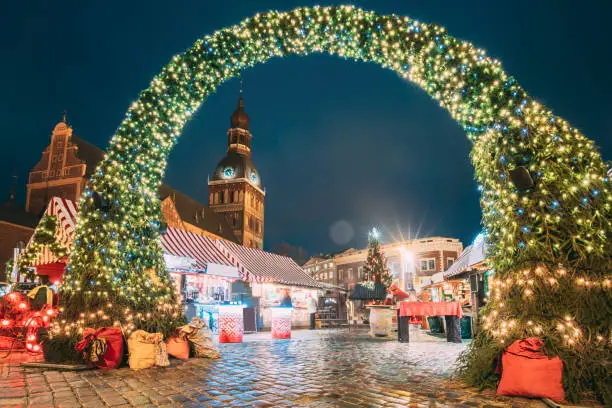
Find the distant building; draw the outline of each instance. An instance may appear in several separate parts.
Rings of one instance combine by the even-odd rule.
[[[29,213],[15,201],[15,186],[12,187],[8,200],[0,205],[0,261],[2,266],[9,260],[13,258],[15,248],[24,248],[34,231],[34,229],[38,223],[38,218]],[[0,267],[0,281],[6,281],[5,267]]]
[[[0,265],[4,265],[13,255],[13,250],[23,242],[27,243],[31,236],[50,199],[55,196],[74,201],[78,201],[90,177],[106,154],[103,150],[74,135],[72,127],[67,124],[65,118],[53,128],[50,144],[45,148],[39,161],[30,172],[27,187],[25,209],[15,202],[15,193],[13,188],[8,201],[0,206]],[[214,210],[163,183],[158,191],[165,220],[169,226],[217,238],[236,242],[232,229],[224,217],[219,216]]]
[[[217,164],[212,179],[208,182],[209,207],[217,213],[225,217],[239,243],[247,247],[263,249],[264,232],[264,206],[265,192],[262,186],[262,180],[251,158],[251,145],[252,135],[249,128],[250,127],[249,118],[244,109],[244,101],[241,94],[236,109],[231,116],[228,138],[227,155]]]
[[[397,242],[380,245],[395,283],[404,290],[417,289],[423,285],[423,281],[435,273],[444,271],[457,259],[463,248],[462,244],[457,238],[435,237],[424,238]],[[358,250],[352,248],[328,258],[312,257],[303,267],[314,279],[340,286],[350,290],[363,279],[363,268],[367,258],[368,248]],[[332,268],[333,282],[329,281],[329,272]],[[325,268],[326,264],[330,268],[326,275]]]
[[[336,285],[338,284],[338,277],[334,260],[332,255],[317,255],[311,257],[302,267],[311,277],[317,281],[329,284]]]

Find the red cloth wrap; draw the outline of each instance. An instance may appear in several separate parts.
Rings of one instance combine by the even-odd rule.
[[[101,369],[113,369],[118,368],[122,361],[123,357],[123,336],[120,328],[116,327],[104,327],[98,329],[86,328],[83,333],[83,340],[77,343],[75,349],[80,352],[84,351],[86,349],[90,342],[97,338],[104,338],[106,341],[106,351],[98,363],[94,363],[95,366]]]
[[[462,317],[463,315],[460,303],[456,302],[400,302],[400,316],[453,316]]]
[[[189,360],[189,344],[187,340],[176,336],[172,336],[166,341],[167,346],[167,350],[168,354],[176,358],[185,360]]]
[[[522,340],[518,340],[513,343],[502,353],[502,376],[497,391],[497,395],[509,395],[536,398],[548,398],[558,402],[564,402],[564,392],[562,381],[563,362],[558,356],[550,359],[542,352],[543,342],[537,338],[533,337]]]

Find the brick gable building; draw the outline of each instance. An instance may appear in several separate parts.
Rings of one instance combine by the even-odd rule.
[[[50,144],[43,151],[40,159],[30,172],[27,187],[25,209],[16,203],[13,190],[8,201],[0,206],[0,265],[5,265],[7,261],[13,257],[14,248],[29,241],[34,229],[52,197],[56,196],[77,202],[86,184],[98,165],[105,157],[104,151],[73,134],[73,130],[65,118],[53,128]],[[167,223],[171,227],[183,229],[188,231],[235,242],[237,240],[227,220],[205,205],[163,183],[158,190],[161,201],[162,212]]]

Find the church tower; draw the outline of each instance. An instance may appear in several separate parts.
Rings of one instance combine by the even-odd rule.
[[[208,181],[209,207],[217,213],[225,216],[239,242],[244,246],[263,249],[264,217],[264,204],[265,192],[262,187],[261,178],[251,158],[251,143],[252,137],[249,127],[249,119],[244,109],[244,101],[241,93],[238,102],[238,106],[231,116],[230,125],[228,132],[228,143],[227,154],[216,166],[212,179]]]

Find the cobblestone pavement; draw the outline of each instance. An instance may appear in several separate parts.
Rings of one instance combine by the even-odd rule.
[[[543,402],[520,399],[496,398],[491,391],[482,393],[452,381],[448,377],[455,359],[466,344],[453,344],[429,337],[409,344],[371,338],[364,332],[321,331],[304,333],[296,331],[292,340],[264,341],[270,333],[247,336],[251,340],[240,344],[224,344],[220,346],[222,358],[218,360],[192,359],[186,362],[172,361],[172,367],[133,371],[127,368],[110,371],[93,370],[80,372],[62,372],[23,368],[18,365],[6,364],[0,367],[0,406],[65,407],[102,407],[106,406],[171,407],[381,407],[544,407]]]

